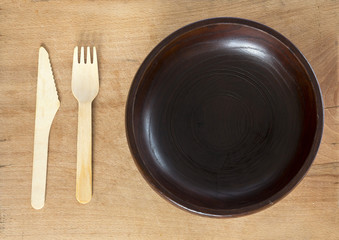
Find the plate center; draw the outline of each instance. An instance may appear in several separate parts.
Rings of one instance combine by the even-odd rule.
[[[250,114],[247,107],[241,102],[239,98],[231,94],[212,96],[206,99],[194,112],[191,119],[194,134],[197,141],[206,147],[216,150],[227,150],[241,144],[244,140],[248,132],[249,122]]]

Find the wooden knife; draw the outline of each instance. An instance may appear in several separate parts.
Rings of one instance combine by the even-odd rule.
[[[52,122],[60,105],[53,76],[48,53],[44,47],[40,47],[39,52],[38,75],[37,84],[36,107],[35,126],[34,145],[33,166],[32,181],[31,204],[34,209],[40,209],[44,206],[45,200],[47,165],[48,148],[49,134]]]

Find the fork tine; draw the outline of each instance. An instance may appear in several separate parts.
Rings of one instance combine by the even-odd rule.
[[[97,48],[93,47],[93,64],[97,65],[97,54],[96,49]]]
[[[78,47],[77,45],[74,49],[73,60],[73,66],[75,63],[79,63],[78,56]]]
[[[84,47],[81,47],[80,59],[80,63],[84,63],[85,59],[84,51]]]
[[[87,49],[87,53],[86,62],[87,64],[91,64],[91,59],[90,48],[88,45]]]

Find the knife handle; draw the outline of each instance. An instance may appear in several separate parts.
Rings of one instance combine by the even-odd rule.
[[[78,113],[78,126],[77,149],[77,163],[76,186],[76,198],[79,202],[83,204],[87,203],[91,200],[92,194],[92,130],[91,107],[91,102],[87,103],[83,103],[79,102]]]
[[[47,169],[48,142],[50,127],[46,126],[41,126],[41,124],[36,123],[35,129],[34,142],[33,166],[32,181],[31,204],[34,209],[40,209],[44,206],[45,200],[46,183]]]

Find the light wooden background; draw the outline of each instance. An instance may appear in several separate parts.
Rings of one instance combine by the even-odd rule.
[[[0,239],[247,239],[339,239],[339,112],[338,47],[339,1],[334,0],[320,1],[242,1],[238,0],[220,1],[150,1],[146,0],[56,1],[15,1],[1,0],[0,5]],[[135,73],[143,60],[155,45],[170,33],[187,24],[202,19],[223,16],[243,17],[263,23],[279,31],[293,42],[303,53],[312,65],[321,85],[325,107],[325,123],[323,139],[318,155],[308,174],[292,193],[272,207],[253,215],[232,219],[214,219],[194,215],[171,205],[151,189],[139,173],[131,157],[126,140],[124,125],[125,104],[129,88]],[[73,47],[79,44],[97,45],[100,68],[100,91],[93,105],[94,133],[93,139],[94,179],[94,193],[92,201],[87,205],[78,204],[75,197],[77,103],[71,92],[71,71]],[[33,210],[30,201],[38,51],[42,43],[49,51],[61,104],[51,129],[50,138],[46,206],[40,211]]]

